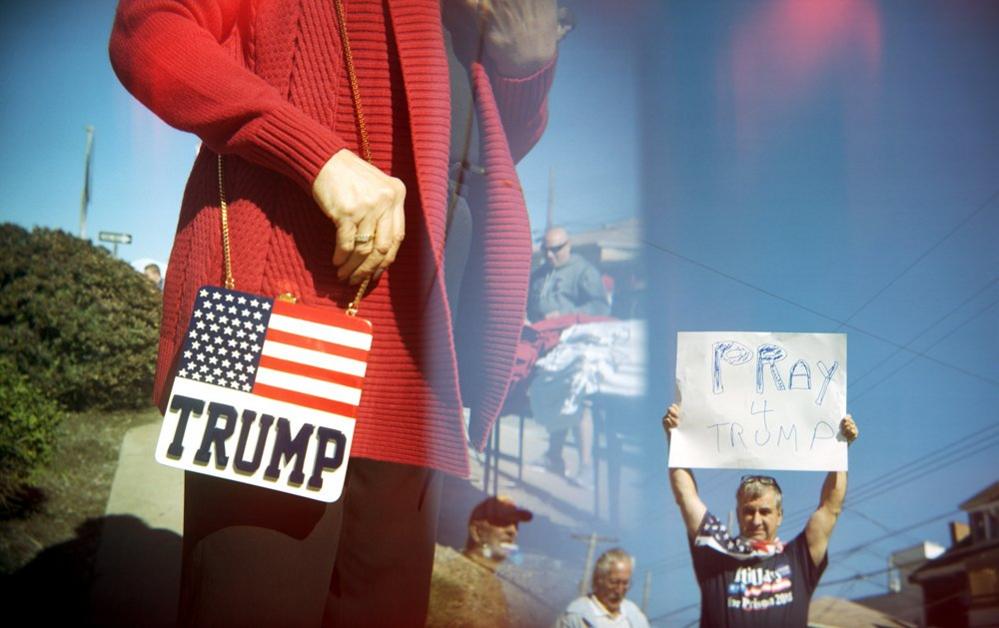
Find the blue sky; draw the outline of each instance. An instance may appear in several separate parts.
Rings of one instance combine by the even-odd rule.
[[[120,247],[119,255],[126,260],[143,257],[166,260],[175,227],[183,185],[197,145],[196,138],[172,130],[140,106],[118,84],[107,59],[107,43],[115,6],[113,2],[45,2],[8,5],[0,25],[0,46],[5,82],[1,128],[6,139],[0,162],[4,174],[0,194],[0,216],[26,226],[58,227],[78,234],[86,125],[95,126],[92,194],[88,220],[88,235],[95,239],[100,230],[132,233],[133,245]],[[58,42],[58,45],[39,45],[40,41]]]
[[[842,551],[947,511],[999,477],[995,445],[999,334],[999,246],[999,97],[995,59],[999,58],[999,4],[963,2],[704,3],[676,1],[649,9],[641,54],[643,93],[642,203],[647,225],[647,253],[657,299],[653,348],[663,405],[672,395],[676,331],[720,329],[839,332],[848,333],[849,406],[863,433],[850,454],[852,496],[833,538],[827,582],[885,568],[887,553],[927,538],[947,546],[947,518],[897,534],[844,558]],[[652,616],[690,605],[694,585],[674,508],[663,479],[659,499],[652,498],[640,541],[654,571]],[[816,505],[822,475],[783,473],[787,514]],[[698,472],[708,506],[725,514],[732,507],[738,473]],[[820,589],[819,594],[850,597],[884,593],[885,574]],[[872,482],[909,462],[908,483],[886,484],[878,495]],[[979,430],[977,449],[943,447]],[[803,518],[787,518],[781,535],[790,539],[801,527]],[[696,618],[697,607],[668,616],[680,626]]]
[[[860,500],[845,512],[833,538],[827,582],[883,568],[888,552],[927,538],[947,545],[946,518],[897,534],[844,558],[841,552],[949,510],[999,477],[995,460],[999,387],[999,245],[999,4],[976,2],[628,2],[607,6],[589,0],[572,3],[580,24],[562,45],[547,134],[519,168],[535,228],[543,226],[549,168],[556,169],[557,220],[576,230],[642,214],[645,220],[646,256],[652,291],[653,365],[648,416],[620,418],[640,422],[648,444],[645,458],[633,462],[647,474],[646,516],[619,531],[622,541],[654,575],[649,616],[671,613],[698,600],[682,531],[667,485],[659,413],[672,396],[676,331],[696,330],[845,331],[849,336],[849,406],[863,434],[851,451],[851,489]],[[186,177],[198,140],[165,126],[121,89],[109,67],[105,48],[115,5],[111,1],[11,4],[0,21],[0,67],[5,78],[0,119],[0,218],[21,224],[57,227],[77,233],[86,124],[96,126],[93,190],[87,231],[131,232],[135,243],[120,249],[122,258],[167,258]],[[780,473],[788,516],[817,502],[821,475]],[[699,472],[704,500],[722,516],[731,508],[737,473]],[[884,592],[884,575],[820,589],[820,594],[850,597]],[[860,491],[907,462],[913,482]],[[978,430],[979,451],[944,447]],[[696,607],[669,615],[670,625],[696,620]],[[792,537],[802,523],[789,516],[782,536]]]
[[[129,95],[118,82],[107,59],[107,45],[116,3],[106,0],[86,2],[46,2],[10,5],[0,23],[0,65],[6,78],[0,131],[6,139],[0,162],[3,174],[0,190],[0,218],[21,224],[57,227],[78,234],[86,125],[95,126],[92,197],[88,217],[88,236],[94,239],[100,230],[132,233],[134,244],[119,248],[119,255],[126,260],[149,257],[167,261],[182,193],[199,141],[193,136],[168,127]],[[535,225],[543,229],[550,168],[554,168],[558,195],[556,218],[576,230],[626,218],[639,212],[637,121],[634,116],[638,85],[630,62],[635,41],[627,36],[628,22],[620,20],[592,20],[565,41],[551,104],[551,122],[547,135],[521,165],[522,182]],[[42,40],[61,42],[58,46],[38,47]],[[566,150],[573,145],[595,147],[586,151]],[[588,81],[589,74],[602,77],[599,85]],[[606,112],[596,120],[592,112]]]

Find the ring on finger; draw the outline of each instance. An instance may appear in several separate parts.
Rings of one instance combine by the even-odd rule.
[[[363,235],[359,235],[354,238],[355,244],[365,244],[371,241],[375,237],[371,234],[367,234]]]

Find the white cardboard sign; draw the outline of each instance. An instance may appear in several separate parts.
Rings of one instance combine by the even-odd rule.
[[[672,467],[831,471],[847,469],[847,444],[838,428],[846,412],[846,335],[825,333],[679,332],[676,369],[677,402],[682,406],[681,424],[672,434],[668,463]]]

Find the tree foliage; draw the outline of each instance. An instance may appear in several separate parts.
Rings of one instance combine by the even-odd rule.
[[[56,429],[62,417],[58,404],[46,396],[44,392],[32,384],[26,376],[19,372],[10,357],[1,357],[0,362],[0,504],[6,503],[17,491],[30,474],[50,456]]]
[[[30,232],[11,223],[0,225],[0,353],[11,358],[32,384],[70,410],[126,408],[139,407],[149,403],[155,366],[161,298],[158,288],[124,262],[113,258],[106,250],[61,231],[37,228]]]

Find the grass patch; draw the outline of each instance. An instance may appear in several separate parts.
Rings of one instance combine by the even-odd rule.
[[[96,554],[99,531],[93,530],[81,536],[77,531],[87,520],[103,517],[118,460],[119,450],[125,433],[131,428],[161,420],[160,413],[154,408],[137,411],[92,411],[67,414],[59,427],[52,458],[49,464],[35,472],[15,503],[0,515],[0,575],[10,575],[23,567],[45,548],[76,539],[82,562],[90,564]]]

